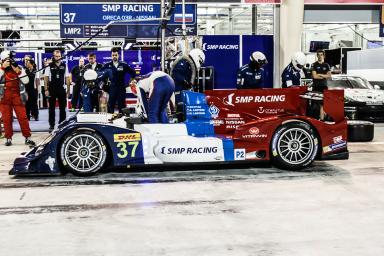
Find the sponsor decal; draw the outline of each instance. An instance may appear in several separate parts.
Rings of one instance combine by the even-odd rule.
[[[224,124],[224,120],[213,120],[213,125],[215,126],[219,126],[223,124]]]
[[[246,152],[244,148],[240,148],[242,149],[234,149],[234,160],[245,160]]]
[[[217,153],[218,151],[218,147],[174,147],[166,148],[168,147],[162,147],[160,151],[160,153],[165,155],[182,154],[200,154]]]
[[[245,138],[249,139],[250,138],[266,138],[267,136],[267,134],[259,134],[260,132],[259,128],[255,127],[252,127],[248,130],[249,134],[243,134],[242,137]]]
[[[227,117],[232,118],[240,118],[240,114],[227,114]]]
[[[215,105],[211,105],[209,108],[209,112],[213,118],[217,118],[219,114],[220,111],[219,108],[218,109]]]
[[[203,49],[203,51],[212,50],[237,50],[239,49],[239,45],[237,44],[221,44],[223,45],[215,44],[211,45],[206,43],[204,43],[202,47]]]
[[[343,141],[342,138],[341,134],[340,136],[337,136],[333,138],[333,142],[336,144],[337,144]]]
[[[45,163],[49,166],[49,167],[51,171],[53,171],[56,160],[50,156],[46,159]]]
[[[261,106],[259,107],[258,108],[258,113],[263,114],[276,114],[284,112],[284,109],[271,109],[265,108]]]
[[[249,129],[249,133],[253,135],[255,135],[259,134],[259,129],[257,127],[253,127]]]
[[[272,95],[252,96],[238,96],[234,97],[234,93],[231,94],[223,98],[223,103],[226,105],[234,106],[234,104],[251,103],[264,103],[281,102],[285,102],[286,100],[286,95]],[[275,109],[269,109],[270,112],[273,113]],[[284,111],[279,109],[279,110],[275,110],[280,112]],[[263,108],[258,110],[263,111]]]
[[[141,134],[139,133],[128,133],[126,134],[114,134],[114,142],[121,142],[136,141],[140,141],[141,139]]]

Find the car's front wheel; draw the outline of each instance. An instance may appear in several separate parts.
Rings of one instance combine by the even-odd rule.
[[[61,161],[64,167],[69,171],[76,175],[81,176],[87,176],[95,174],[102,169],[106,162],[107,156],[107,149],[104,142],[104,139],[96,133],[88,131],[79,130],[67,135],[64,140],[60,147],[60,155]]]
[[[315,134],[312,129],[308,124],[300,122],[292,122],[283,125],[277,129],[273,137],[271,146],[272,150],[272,154],[271,157],[273,165],[282,169],[297,170],[307,167],[312,163],[316,156],[318,149],[318,141]]]

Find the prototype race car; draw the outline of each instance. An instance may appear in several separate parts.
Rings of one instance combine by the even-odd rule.
[[[323,101],[324,109],[334,122],[324,122],[306,115],[307,102],[310,97],[305,87],[286,89],[240,90],[220,90],[208,91],[204,94],[187,91],[182,92],[183,102],[182,117],[181,123],[157,124],[142,123],[140,119],[126,115],[118,118],[106,113],[80,113],[66,120],[44,141],[27,153],[17,158],[11,171],[10,175],[35,174],[59,174],[69,171],[76,175],[91,175],[106,169],[137,167],[151,165],[184,165],[197,164],[201,165],[240,162],[248,162],[252,163],[270,161],[279,168],[297,170],[307,167],[316,159],[348,159],[347,140],[347,123],[344,116],[343,91],[334,90],[325,92]]]

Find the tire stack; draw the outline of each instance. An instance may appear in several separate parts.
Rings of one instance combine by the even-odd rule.
[[[368,142],[373,140],[374,136],[374,123],[367,121],[354,120],[350,120],[349,122],[348,120],[348,141],[351,142]]]

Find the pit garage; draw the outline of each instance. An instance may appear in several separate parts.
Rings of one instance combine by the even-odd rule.
[[[324,0],[240,1],[229,1],[89,2],[29,2],[11,1],[0,4],[1,55],[0,84],[1,137],[0,142],[0,233],[0,255],[310,255],[383,255],[383,189],[384,113],[384,96],[377,73],[382,47],[381,0]],[[174,83],[175,104],[164,112],[167,120],[153,121],[154,100],[164,96],[156,89]],[[312,63],[321,63],[318,50],[323,50],[330,69],[323,73],[328,88],[320,92],[317,87],[320,72]],[[55,100],[55,75],[61,79],[65,96],[65,118],[59,115],[60,99]],[[178,74],[192,73],[182,81],[185,87],[178,91],[176,69],[180,63],[191,67]],[[124,88],[118,93],[124,104],[110,103],[115,85]],[[117,81],[113,70],[125,72],[121,83]],[[87,101],[97,87],[98,102]],[[291,68],[298,79],[286,76],[286,67]],[[27,133],[21,119],[27,123],[32,135]],[[55,63],[65,71],[55,73]],[[56,111],[56,122],[52,122],[52,109]],[[32,100],[36,106],[35,111],[28,107]],[[8,98],[21,100],[23,104],[16,104]],[[26,104],[23,100],[23,90],[27,92]],[[90,69],[98,78],[91,78]]]

